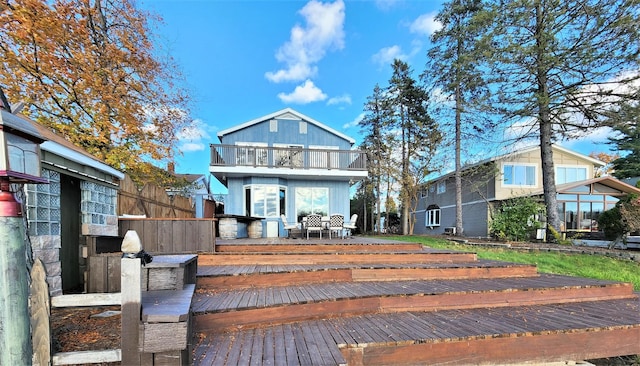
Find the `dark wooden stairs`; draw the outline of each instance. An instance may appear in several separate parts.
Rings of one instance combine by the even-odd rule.
[[[640,303],[630,284],[563,276],[538,274],[535,266],[476,259],[476,254],[426,248],[418,244],[357,239],[314,242],[284,239],[282,244],[235,244],[217,245],[215,254],[199,255],[197,288],[192,305],[195,332],[194,365],[460,365],[536,363],[571,361],[635,354],[640,354]]]

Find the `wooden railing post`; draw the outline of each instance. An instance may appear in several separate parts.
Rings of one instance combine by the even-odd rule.
[[[122,365],[140,365],[142,361],[141,356],[141,351],[139,345],[139,334],[141,318],[141,280],[142,276],[141,263],[141,259],[134,255],[142,251],[142,246],[139,238],[136,232],[130,230],[125,234],[122,245],[123,256],[121,260],[121,350],[122,357],[121,360]]]

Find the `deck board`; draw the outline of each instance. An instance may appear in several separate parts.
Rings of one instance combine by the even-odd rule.
[[[538,274],[535,266],[484,260],[478,260],[474,254],[381,242],[372,239],[326,240],[303,241],[265,238],[252,241],[219,241],[217,248],[224,252],[198,257],[198,288],[192,302],[195,330],[199,341],[194,346],[194,365],[345,365],[349,362],[363,365],[484,363],[557,360],[564,361],[640,353],[640,308],[638,296],[630,285],[572,277]]]
[[[635,331],[640,335],[640,306],[637,299],[628,299],[552,305],[527,306],[516,309],[503,308],[485,309],[451,310],[432,313],[412,312],[388,314],[371,314],[364,316],[318,320],[228,332],[223,336],[208,336],[195,347],[195,355],[203,355],[195,360],[195,365],[206,365],[209,360],[218,360],[218,353],[228,354],[227,364],[241,364],[261,359],[262,364],[282,364],[297,365],[335,365],[345,362],[337,356],[339,347],[371,347],[393,344],[399,345],[480,340],[486,339],[532,337],[542,334],[548,335],[568,333],[598,334],[594,330],[607,329]]]

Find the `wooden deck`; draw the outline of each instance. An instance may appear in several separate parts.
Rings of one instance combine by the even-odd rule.
[[[640,353],[640,302],[631,285],[572,277],[538,274],[534,266],[479,260],[473,254],[429,249],[406,243],[351,239],[316,242],[281,238],[281,244],[271,239],[219,242],[220,253],[199,256],[197,288],[192,305],[196,337],[193,356],[195,365],[324,365],[511,364],[526,362],[571,361]]]

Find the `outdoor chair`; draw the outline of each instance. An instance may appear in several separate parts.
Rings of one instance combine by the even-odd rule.
[[[323,227],[322,218],[320,215],[312,214],[307,216],[306,224],[305,228],[307,235],[307,241],[309,238],[309,232],[312,231],[318,231],[320,236],[320,240],[322,237],[322,233]]]
[[[290,224],[288,223],[285,215],[281,215],[281,219],[283,224],[284,230],[287,230],[287,238],[290,238],[291,236],[291,230],[299,228],[297,224]]]
[[[331,214],[329,220],[329,239],[331,239],[331,234],[334,230],[336,233],[340,233],[340,237],[344,238],[344,215],[338,214]]]
[[[351,217],[350,221],[349,223],[345,223],[343,227],[345,228],[348,233],[348,236],[352,236],[352,231],[356,229],[356,223],[358,215],[357,214],[353,214]]]

